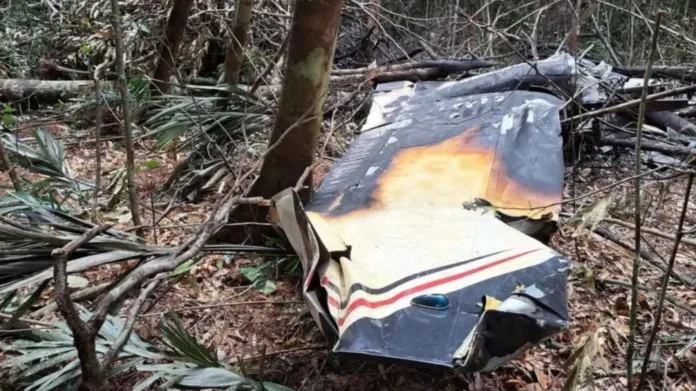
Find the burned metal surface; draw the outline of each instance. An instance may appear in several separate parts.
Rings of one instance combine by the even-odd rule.
[[[492,369],[540,341],[561,331],[567,324],[566,285],[569,261],[542,243],[553,231],[562,200],[563,162],[559,115],[562,100],[543,92],[521,91],[468,94],[467,81],[430,83],[424,86],[394,83],[378,88],[367,123],[344,157],[336,162],[306,209],[291,189],[274,197],[270,218],[283,230],[305,266],[304,294],[315,319],[331,342],[335,353],[478,370]]]

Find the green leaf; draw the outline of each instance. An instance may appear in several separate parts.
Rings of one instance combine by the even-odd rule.
[[[118,151],[122,150],[122,146],[118,143],[113,143],[112,148],[112,150],[117,151]]]
[[[275,282],[267,279],[263,279],[261,278],[254,283],[255,288],[260,292],[266,295],[272,294],[277,290]]]
[[[90,46],[88,41],[83,39],[81,43],[81,49],[82,53],[86,56],[89,56],[93,51],[92,47]],[[87,24],[89,24],[89,22],[87,19]],[[85,19],[87,18],[82,18]]]
[[[255,282],[259,277],[261,273],[261,267],[240,267],[239,270],[240,274],[241,274],[251,282]]]
[[[240,267],[239,272],[246,278],[254,284],[255,289],[264,294],[270,294],[276,291],[276,283],[270,279],[272,262],[268,262],[256,267]]]
[[[294,391],[293,389],[276,383],[268,382],[263,382],[262,386],[264,390],[269,391]]]
[[[140,24],[139,25],[139,29],[144,32],[148,34],[152,33],[151,32],[151,29],[148,23],[142,23]]]
[[[222,366],[214,356],[192,336],[188,333],[176,314],[170,310],[169,313],[161,317],[161,331],[167,345],[171,348],[177,359],[192,363],[200,367],[220,367]]]
[[[222,368],[216,368],[208,368],[192,369],[184,373],[178,383],[178,385],[185,387],[208,388],[231,387],[238,387],[244,385],[251,385],[251,383],[244,377],[230,370]]]
[[[15,119],[12,115],[8,114],[3,114],[2,117],[3,125],[8,126],[14,125],[16,123]]]
[[[177,276],[182,274],[187,273],[191,270],[194,265],[194,259],[193,261],[192,259],[185,262],[174,269],[170,274],[171,277]]]
[[[159,161],[155,160],[148,160],[146,163],[146,167],[149,169],[153,169],[157,168],[161,166],[161,164]]]
[[[5,323],[2,329],[5,330],[11,329],[19,318],[21,317],[30,310],[32,305],[40,298],[40,296],[48,285],[48,281],[43,281],[36,289],[32,294],[14,313],[10,320]]]
[[[167,124],[166,130],[160,137],[155,145],[155,149],[160,149],[170,142],[174,139],[184,134],[188,127],[187,123],[180,123],[172,122]]]

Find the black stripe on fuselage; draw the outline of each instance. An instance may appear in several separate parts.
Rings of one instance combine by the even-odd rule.
[[[355,283],[349,288],[348,295],[341,303],[341,309],[343,309],[347,306],[352,294],[358,291],[363,291],[369,294],[376,295],[385,293],[412,280],[453,268],[499,254],[509,250],[502,250],[500,251],[477,257],[467,260],[447,265],[416,273],[402,278],[392,283],[380,288],[371,288],[359,283]],[[332,290],[340,296],[341,292],[339,288],[329,280],[327,278],[327,287]]]

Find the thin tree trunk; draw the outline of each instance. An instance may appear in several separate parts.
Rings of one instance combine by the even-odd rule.
[[[220,63],[224,61],[224,47],[222,41],[219,37],[221,34],[220,27],[221,21],[216,20],[215,16],[219,16],[219,20],[223,18],[222,11],[219,12],[221,13],[213,16],[208,15],[204,15],[204,21],[209,27],[212,38],[208,41],[208,48],[204,57],[202,60],[202,65],[199,74],[200,77],[211,77],[218,78],[217,68]],[[221,10],[225,8],[225,0],[217,0],[216,5],[216,10]]]
[[[642,131],[646,109],[646,99],[648,95],[649,83],[651,73],[659,35],[659,29],[662,13],[658,12],[656,16],[656,27],[653,33],[646,72],[644,78],[638,114],[636,131],[635,154],[634,218],[635,230],[635,256],[632,269],[632,280],[629,334],[629,338],[626,356],[626,362],[628,389],[630,391],[634,391],[633,372],[633,363],[635,347],[635,339],[637,331],[637,319],[638,291],[640,264],[642,214],[641,207],[641,178],[640,174],[642,162],[641,159],[641,153]]]
[[[118,75],[117,85],[120,93],[123,116],[124,130],[126,142],[126,171],[132,222],[134,226],[142,226],[139,212],[137,188],[134,177],[135,168],[134,159],[134,146],[132,130],[130,102],[126,82],[125,63],[120,24],[121,15],[119,9],[118,0],[111,0],[112,14],[111,22],[114,32],[117,71]],[[142,229],[135,232],[142,237]]]
[[[173,7],[169,16],[165,32],[165,36],[160,50],[160,54],[155,72],[153,77],[152,94],[166,93],[169,88],[169,83],[175,66],[175,62],[180,44],[183,38],[193,0],[175,0]]]
[[[226,52],[225,81],[232,86],[238,84],[240,71],[242,67],[244,58],[244,53],[247,43],[248,33],[254,0],[238,0],[235,12],[235,21],[232,30],[232,36]]]
[[[296,0],[294,9],[283,83],[278,110],[265,158],[262,164],[260,176],[253,184],[247,193],[252,196],[261,196],[266,199],[270,198],[280,191],[290,187],[294,188],[303,177],[304,185],[312,184],[312,174],[303,176],[304,172],[312,164],[323,115],[323,106],[326,98],[335,49],[337,32],[343,0]],[[213,241],[232,242],[248,238],[259,239],[264,232],[264,228],[252,227],[228,227],[216,231]],[[230,213],[229,221],[262,221],[267,213],[267,208],[254,205],[239,205]],[[311,194],[311,187],[305,186],[300,192],[303,202],[307,202]]]
[[[294,11],[285,74],[278,111],[269,145],[279,144],[269,152],[263,163],[257,185],[258,194],[268,199],[283,189],[295,186],[307,167],[312,164],[317,140],[320,132],[323,106],[326,98],[335,49],[337,32],[343,0],[297,0]],[[308,200],[312,190],[306,188],[300,194],[304,202]],[[304,184],[312,184],[311,173]]]
[[[96,165],[95,180],[95,186],[93,200],[93,214],[95,219],[97,218],[98,200],[101,184],[101,138],[102,116],[102,102],[100,84],[99,78],[95,78],[95,98],[96,102],[95,119],[95,161]]]
[[[10,161],[4,145],[0,139],[0,161],[6,170],[15,190],[18,192],[23,191],[18,177],[15,170],[15,166]]]
[[[371,18],[368,14],[367,21],[367,26],[368,30],[371,28],[377,27],[377,20],[379,20],[381,9],[381,0],[370,0],[368,8],[372,15]]]

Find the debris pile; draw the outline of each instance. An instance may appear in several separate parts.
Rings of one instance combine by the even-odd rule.
[[[635,146],[631,127],[643,81],[614,71],[610,66],[562,54],[534,63],[524,63],[457,81],[392,82],[378,85],[370,112],[360,134],[346,154],[333,167],[306,209],[292,188],[274,197],[271,216],[287,237],[304,264],[304,296],[317,323],[333,344],[334,353],[479,370],[493,369],[537,343],[567,328],[566,285],[570,264],[566,258],[546,246],[555,229],[562,202],[564,167],[562,135],[587,138],[603,150]],[[693,125],[673,112],[688,108],[691,86],[679,87],[667,82],[651,81],[647,115],[650,122],[647,160],[678,165],[693,146]],[[580,128],[580,132],[562,132],[565,124]]]

